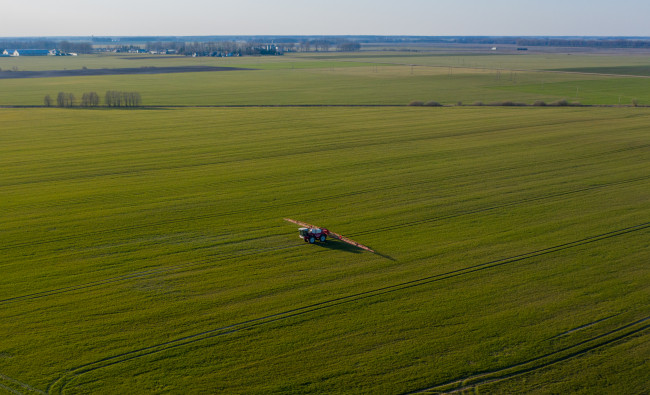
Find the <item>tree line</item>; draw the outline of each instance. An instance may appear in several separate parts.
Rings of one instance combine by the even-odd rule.
[[[0,49],[56,49],[64,53],[72,53],[87,54],[92,53],[93,50],[91,42],[72,42],[64,40],[60,41],[57,41],[41,39],[42,40],[4,40],[0,41]]]
[[[105,95],[105,105],[108,107],[137,107],[141,106],[141,97],[140,93],[136,92],[107,91]]]
[[[100,96],[95,92],[89,92],[83,93],[81,99],[78,103],[74,94],[67,92],[59,92],[54,101],[49,94],[44,97],[44,106],[49,107],[55,106],[61,108],[80,107],[91,108],[100,106]],[[142,101],[140,93],[138,92],[107,91],[104,96],[104,103],[106,107],[138,107],[142,106]]]
[[[57,43],[55,41],[42,39],[40,40],[4,40],[0,41],[0,49],[51,49],[56,48]]]
[[[530,46],[569,47],[618,48],[650,48],[650,40],[644,39],[616,38],[605,37],[599,38],[572,38],[550,37],[487,37],[480,36],[476,37],[449,37],[446,42],[464,44],[480,44]]]
[[[565,47],[584,47],[607,48],[650,48],[650,40],[614,39],[571,39],[549,38],[523,38],[517,40],[517,45],[522,46],[542,46]]]
[[[171,51],[180,55],[215,56],[275,55],[281,54],[285,52],[307,52],[312,51],[323,52],[327,52],[331,50],[346,51],[359,51],[361,46],[358,42],[340,38],[320,38],[316,39],[292,40],[279,41],[271,43],[255,40],[245,42],[225,41],[170,42],[157,41],[153,42],[146,43],[146,51],[164,52]]]

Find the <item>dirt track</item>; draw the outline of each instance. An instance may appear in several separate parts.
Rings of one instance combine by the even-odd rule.
[[[179,66],[177,67],[150,67],[103,69],[86,69],[64,70],[26,71],[6,71],[0,72],[0,79],[40,78],[67,77],[117,75],[144,74],[180,73],[197,72],[237,71],[252,70],[252,69],[229,67],[195,66]]]

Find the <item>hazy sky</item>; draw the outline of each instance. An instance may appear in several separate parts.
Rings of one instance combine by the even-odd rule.
[[[591,35],[650,36],[650,0],[463,0],[459,1],[447,0],[282,0],[266,1],[244,0],[23,0],[15,1],[5,0],[0,25],[0,37],[71,35],[336,35]]]

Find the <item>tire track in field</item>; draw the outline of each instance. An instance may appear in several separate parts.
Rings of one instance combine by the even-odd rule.
[[[135,229],[139,229],[162,225],[168,225],[185,222],[191,220],[195,220],[215,218],[254,211],[266,210],[273,208],[290,207],[296,205],[302,205],[371,193],[428,184],[435,184],[447,180],[467,176],[467,175],[452,175],[434,180],[421,181],[378,187],[372,187],[361,190],[348,192],[327,196],[298,200],[289,202],[261,205],[248,209],[241,209],[224,212],[203,214],[194,216],[189,218],[160,220],[155,222],[149,222],[145,224],[127,226],[113,229],[112,231],[120,232]],[[0,251],[16,248],[53,243],[69,240],[73,240],[97,235],[106,234],[105,230],[100,230],[93,232],[87,232],[83,234],[63,236],[44,240],[37,240],[11,244],[0,245]],[[606,152],[559,160],[552,160],[539,162],[535,165],[540,165],[552,163],[570,162],[577,159],[585,159],[623,152],[650,147],[650,143],[638,146],[621,148]],[[529,163],[518,166],[504,166],[497,169],[485,170],[471,173],[471,175],[491,174],[530,167]],[[650,176],[637,178],[638,180],[650,178]]]
[[[136,272],[85,283],[27,294],[4,299],[0,299],[0,304],[12,303],[52,296],[59,294],[97,287],[130,280],[150,277],[164,273],[177,273],[189,268],[199,266],[208,262],[212,263],[216,262],[211,257],[199,261],[143,271]],[[566,196],[581,192],[649,179],[650,175],[642,177],[588,187],[570,191],[529,198],[494,206],[481,208],[448,215],[430,218],[378,228],[373,228],[373,231],[365,231],[348,234],[352,237],[373,233],[377,231],[388,231],[462,216],[495,210],[507,207],[512,207],[520,204]],[[294,248],[298,246],[291,246],[287,247],[273,247],[265,249],[257,249],[225,256],[220,256],[217,261],[257,254],[261,252],[268,252]],[[368,192],[361,192],[357,191],[328,197],[334,199],[341,195],[346,196]],[[202,219],[217,216],[211,213],[206,215],[193,217],[193,219]],[[160,221],[157,225],[181,222],[180,220]],[[308,199],[313,202],[324,200],[320,198]],[[252,211],[242,209],[233,212],[245,212]],[[277,206],[290,205],[294,203],[283,203]],[[124,231],[135,227],[123,228]],[[231,215],[222,212],[221,215]],[[390,188],[396,188],[402,186],[394,186]],[[136,228],[144,227],[144,224]],[[246,239],[250,241],[254,239]]]
[[[145,347],[121,353],[77,366],[71,369],[49,386],[48,392],[61,392],[67,383],[74,377],[99,369],[126,362],[139,358],[218,337],[223,336],[300,316],[341,305],[360,301],[453,278],[472,274],[482,271],[534,258],[539,257],[625,235],[650,229],[650,221],[562,244],[522,254],[470,266],[463,268],[379,288],[286,310],[281,312],[267,315],[215,328]]]
[[[150,228],[155,226],[168,225],[190,221],[222,217],[232,215],[267,210],[273,208],[291,207],[297,205],[307,205],[323,201],[332,200],[364,194],[427,184],[435,184],[445,180],[459,178],[458,174],[434,180],[422,181],[378,187],[372,187],[361,190],[341,193],[328,196],[322,196],[294,201],[260,205],[250,208],[244,208],[223,212],[209,213],[193,216],[189,218],[164,219],[157,221],[137,224],[111,229],[111,232],[122,232],[137,229]],[[598,185],[561,193],[542,196],[536,198],[526,199],[484,209],[479,209],[450,216],[432,218],[390,226],[381,229],[389,230],[401,228],[422,223],[431,222],[462,215],[475,213],[507,207],[526,202],[567,195],[600,188],[650,179],[650,175],[631,179]],[[87,232],[83,234],[70,235],[41,240],[37,240],[11,244],[0,245],[0,251],[16,248],[54,243],[85,238],[106,234],[106,230],[98,230],[94,232]],[[357,236],[372,233],[375,233],[370,231],[349,233],[350,236]],[[502,167],[497,172],[517,169],[519,167]],[[474,175],[495,173],[493,171],[473,173]],[[620,152],[620,149],[613,152]]]
[[[351,147],[349,143],[329,144],[316,149],[312,147],[298,151],[286,152],[275,152],[260,158],[234,158],[223,160],[190,164],[174,164],[161,167],[144,167],[136,170],[132,169],[113,170],[107,169],[98,174],[81,174],[70,177],[54,177],[20,182],[0,183],[0,187],[8,187],[47,182],[89,179],[100,177],[127,175],[151,171],[172,170],[186,169],[207,166],[231,164],[255,160],[277,158],[308,154],[313,154],[352,148],[388,145],[395,144],[394,140],[370,143],[364,142]],[[534,127],[549,127],[558,125],[565,126],[569,124],[580,124],[588,121],[584,119],[548,121],[542,125],[536,124],[528,124],[523,126],[519,124],[505,125],[500,125],[484,129],[464,131],[454,129],[452,132],[434,135],[427,132],[419,133],[408,139],[399,140],[400,143],[441,139],[515,130],[522,130]]]
[[[292,245],[290,246],[272,247],[260,249],[247,250],[243,252],[238,252],[225,255],[221,255],[216,259],[210,257],[197,261],[130,273],[75,285],[36,292],[4,299],[0,299],[0,305],[48,297],[60,294],[88,289],[136,279],[141,279],[167,273],[179,273],[189,268],[198,266],[209,263],[213,264],[220,261],[274,251],[293,249],[300,247],[300,245]]]
[[[363,147],[389,146],[395,144],[396,140],[368,142],[366,141],[354,140],[355,146],[350,145],[350,141],[324,144],[315,148],[309,145],[301,146],[301,150],[273,152],[263,157],[247,157],[190,164],[169,165],[161,167],[144,167],[136,170],[132,169],[127,169],[110,171],[110,167],[99,174],[81,174],[70,177],[55,177],[29,181],[0,184],[0,187],[7,187],[45,182],[90,179],[100,177],[126,175],[150,171],[173,170],[185,169],[208,166],[234,164],[238,163],[303,155],[311,155],[340,150]],[[415,142],[481,134],[522,129],[537,125],[528,125],[524,127],[515,124],[507,126],[494,126],[488,129],[484,129],[464,131],[456,131],[449,133],[431,136],[430,132],[421,132],[407,139],[397,140],[401,143]],[[545,127],[556,125],[566,125],[570,123],[584,123],[583,119],[565,121],[554,121],[544,124]]]
[[[450,393],[461,392],[476,388],[481,385],[506,380],[511,378],[540,370],[550,366],[582,355],[588,352],[624,341],[634,336],[642,335],[646,331],[650,330],[650,316],[648,316],[604,333],[565,347],[553,352],[496,370],[478,374],[437,385],[424,389],[414,391],[408,393]]]
[[[496,174],[502,172],[523,169],[550,164],[557,164],[595,158],[601,158],[608,155],[650,148],[650,144],[642,144],[638,145],[618,148],[608,151],[550,160],[540,161],[533,163],[527,162],[520,164],[509,166],[504,166],[488,169],[481,167],[481,170],[473,171],[471,173],[447,175],[435,180],[430,180],[372,188],[370,188],[377,191],[400,188],[422,184],[433,184],[452,179],[469,176],[474,176],[486,174]],[[281,176],[267,175],[269,176],[241,178],[236,180],[232,180],[228,183],[257,182],[261,180],[277,179],[286,180],[286,176]],[[385,158],[381,158],[374,161],[363,162],[368,165],[377,164],[385,164]],[[324,170],[320,169],[305,169],[304,172],[311,174],[320,173]],[[430,158],[430,153],[414,156],[417,158],[423,157]],[[370,189],[360,191],[360,193],[365,193],[370,192]],[[556,171],[564,168],[552,169],[547,171]]]
[[[0,387],[10,392],[15,394],[34,393],[45,395],[46,393],[27,384],[7,376],[3,374],[0,374]]]
[[[627,184],[650,179],[649,175],[636,178],[585,187],[576,189],[569,191],[559,192],[530,198],[526,198],[509,202],[488,207],[479,208],[446,215],[427,218],[381,227],[374,227],[373,229],[354,233],[349,233],[349,236],[354,237],[380,232],[393,230],[415,226],[427,223],[436,222],[442,220],[454,218],[466,215],[486,212],[533,202],[541,201],[554,198],[563,197],[583,192],[601,189],[608,187]]]
[[[547,340],[555,339],[561,337],[562,337],[580,330],[585,329],[592,326],[605,321],[613,318],[620,315],[622,313],[619,313],[585,324],[579,326],[559,334],[558,334],[546,339]]]

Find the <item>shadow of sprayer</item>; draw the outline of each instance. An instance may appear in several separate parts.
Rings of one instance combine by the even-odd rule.
[[[331,231],[326,228],[323,228],[300,221],[287,218],[283,220],[302,226],[299,229],[299,236],[306,242],[313,244],[319,241],[318,245],[325,248],[354,253],[361,253],[360,249],[364,250],[391,260],[395,261],[395,259],[387,255],[379,253],[371,248],[339,234]],[[344,243],[326,243],[327,237],[343,242]]]

